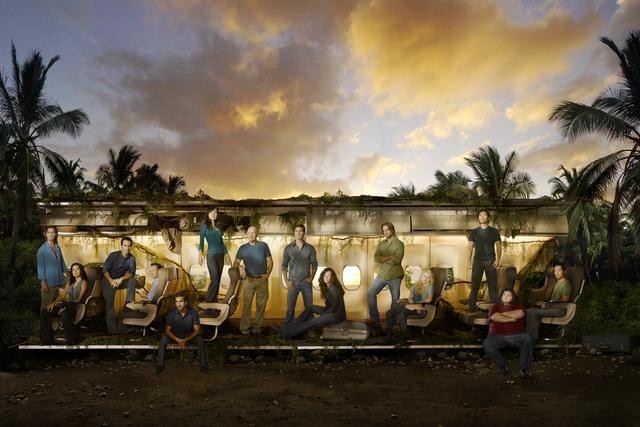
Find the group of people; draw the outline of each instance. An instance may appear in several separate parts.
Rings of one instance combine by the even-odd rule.
[[[571,285],[563,278],[564,266],[558,265],[555,270],[558,281],[549,305],[524,311],[524,307],[516,303],[516,295],[512,289],[505,289],[497,302],[497,268],[500,262],[501,242],[498,230],[489,225],[489,211],[481,210],[478,215],[479,226],[468,235],[471,272],[471,293],[469,299],[469,311],[475,311],[481,276],[486,275],[491,301],[496,303],[489,312],[489,335],[484,343],[486,353],[503,372],[507,365],[498,349],[507,346],[519,346],[522,373],[527,375],[531,361],[532,340],[536,338],[540,317],[564,315],[563,310],[552,303],[569,300]],[[316,248],[305,240],[306,227],[301,224],[294,226],[294,240],[284,248],[281,267],[281,278],[287,289],[286,315],[280,332],[286,339],[298,336],[311,329],[344,321],[346,317],[344,298],[345,290],[334,270],[327,267],[320,273],[318,283],[324,306],[314,305],[312,283],[318,267]],[[47,227],[45,242],[38,251],[38,276],[41,286],[40,340],[44,344],[53,344],[52,315],[60,316],[68,345],[78,343],[78,334],[75,319],[77,304],[86,299],[89,288],[87,275],[82,264],[74,263],[69,274],[59,245],[55,227]],[[394,324],[399,324],[400,333],[396,346],[406,345],[407,317],[425,312],[408,309],[409,304],[432,304],[434,299],[434,276],[428,268],[419,279],[410,284],[409,299],[400,299],[400,288],[405,272],[402,266],[405,245],[397,237],[393,223],[383,222],[381,239],[373,256],[379,270],[368,291],[369,324],[379,326],[377,295],[386,287],[391,293],[391,306],[386,315],[386,344],[393,343]],[[242,310],[240,330],[243,335],[260,333],[269,296],[268,281],[273,269],[273,261],[269,246],[258,238],[257,227],[251,226],[246,230],[247,242],[240,246],[229,272],[233,280],[224,302],[234,295],[238,280],[242,280]],[[129,236],[120,240],[120,249],[109,254],[102,268],[102,293],[105,303],[107,333],[112,334],[124,332],[121,318],[136,315],[135,310],[125,308],[119,320],[115,315],[114,304],[116,290],[126,288],[126,303],[135,301],[137,282],[135,277],[136,261],[131,252],[133,241]],[[165,334],[160,343],[157,372],[162,370],[167,345],[172,341],[182,348],[194,340],[197,345],[201,370],[206,370],[207,363],[202,341],[199,313],[189,304],[188,293],[180,292],[174,296],[175,307],[167,314]],[[200,229],[199,260],[207,265],[210,279],[205,302],[217,302],[224,262],[229,255],[223,240],[223,230],[217,225],[218,209],[210,209]],[[151,266],[152,284],[150,291],[141,288],[138,292],[145,301],[155,301],[161,292],[157,271],[163,267],[155,262]],[[295,317],[295,309],[300,293],[304,307],[302,313]],[[255,316],[251,318],[251,307],[255,299]]]

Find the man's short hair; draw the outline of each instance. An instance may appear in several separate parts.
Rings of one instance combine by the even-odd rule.
[[[150,264],[150,266],[154,266],[157,267],[158,270],[163,268],[163,265],[159,264],[161,263],[154,262]]]
[[[120,242],[121,246],[122,246],[125,241],[129,241],[133,246],[133,241],[131,237],[127,236],[126,236],[122,238]]]
[[[306,229],[305,225],[301,224],[297,224],[294,228],[294,232],[296,228],[302,228],[303,232],[306,233]]]
[[[488,209],[484,208],[480,208],[482,209],[478,210],[477,216],[478,216],[483,212],[485,212],[490,219],[491,215]]]
[[[566,271],[566,265],[562,262],[561,262],[557,261],[559,262],[554,262],[554,267],[559,266],[560,266],[563,271]]]
[[[395,234],[395,229],[394,225],[390,222],[388,221],[386,221],[382,223],[381,228],[384,228],[385,226]]]
[[[175,300],[175,299],[180,297],[184,299],[184,300],[188,305],[189,301],[189,297],[187,292],[183,291],[178,291],[174,296],[174,302]]]

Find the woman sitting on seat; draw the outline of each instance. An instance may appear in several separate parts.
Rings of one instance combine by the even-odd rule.
[[[78,263],[73,263],[71,267],[71,277],[68,284],[62,290],[56,300],[41,310],[40,317],[40,330],[41,344],[48,345],[54,344],[54,337],[51,316],[59,316],[64,329],[67,345],[75,345],[79,340],[78,331],[74,322],[78,303],[80,303],[85,299],[88,287],[88,277],[82,264]]]
[[[393,343],[392,334],[393,327],[399,314],[400,317],[399,323],[400,335],[399,341],[396,344],[397,348],[406,345],[406,339],[407,319],[409,315],[426,315],[426,312],[406,308],[407,304],[428,304],[432,302],[434,290],[434,277],[431,269],[427,268],[421,275],[419,279],[411,283],[409,299],[400,299],[397,304],[393,304],[390,309],[386,314],[387,322],[387,327],[386,338],[384,343],[388,345]]]
[[[330,268],[325,268],[320,275],[319,284],[321,293],[321,297],[325,302],[325,307],[312,305],[310,309],[306,310],[296,319],[293,322],[283,325],[282,332],[283,337],[290,338],[300,334],[310,329],[337,323],[344,321],[346,318],[346,311],[343,297],[345,292],[334,271]],[[319,316],[314,318],[314,314],[319,314]]]

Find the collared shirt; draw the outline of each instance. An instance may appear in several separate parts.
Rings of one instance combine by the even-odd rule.
[[[129,271],[135,277],[136,265],[135,257],[129,253],[125,258],[121,251],[116,251],[109,254],[103,266],[103,273],[109,273],[112,279],[117,279],[123,276]]]
[[[380,265],[377,275],[386,280],[404,276],[404,270],[401,264],[404,254],[404,244],[395,236],[390,238],[381,240],[378,245],[374,255],[374,261]],[[382,257],[388,257],[391,256],[392,258],[384,262],[380,262]]]
[[[301,281],[309,277],[311,273],[311,268],[317,268],[318,264],[315,247],[303,241],[302,247],[298,248],[295,241],[285,247],[283,255],[282,268],[288,271],[289,280],[294,281]]]
[[[60,248],[57,244],[52,247],[45,241],[38,250],[37,255],[37,276],[40,281],[45,280],[48,286],[52,287],[56,287],[64,285],[66,280],[64,273],[68,271]]]
[[[267,244],[261,241],[257,241],[253,244],[248,242],[240,246],[236,255],[236,259],[243,261],[245,270],[249,276],[259,276],[267,273],[267,258],[271,256],[270,250]]]
[[[205,224],[201,224],[200,229],[200,233],[199,250],[201,253],[204,249],[204,241],[207,240],[207,253],[214,254],[227,254],[227,249],[223,241],[222,236],[222,232],[217,228],[210,228]]]
[[[184,316],[183,317],[177,307],[174,307],[168,314],[166,320],[166,326],[171,327],[173,334],[180,338],[184,338],[192,334],[196,325],[200,325],[199,316],[195,309],[188,307]]]
[[[152,281],[152,285],[150,290],[147,294],[146,299],[151,302],[155,302],[154,299],[155,298],[159,297],[160,290],[159,287],[159,277],[157,277]]]

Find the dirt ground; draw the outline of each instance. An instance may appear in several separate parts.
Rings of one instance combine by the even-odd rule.
[[[193,357],[180,358],[174,351],[160,376],[154,375],[152,356],[137,353],[74,355],[38,356],[26,364],[31,370],[15,373],[0,372],[0,424],[10,426],[50,425],[123,426],[155,426],[178,422],[185,425],[283,425],[287,426],[380,425],[465,426],[497,425],[574,426],[640,426],[640,365],[626,358],[610,355],[569,354],[557,352],[536,356],[532,382],[523,382],[517,376],[515,354],[511,354],[512,376],[502,376],[489,363],[473,353],[464,355],[407,351],[383,354],[317,353],[302,355],[297,364],[286,355],[231,356],[232,363],[211,367],[208,374],[200,373]]]

